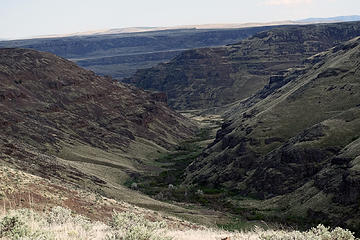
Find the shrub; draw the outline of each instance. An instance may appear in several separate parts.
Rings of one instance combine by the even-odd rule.
[[[130,188],[134,190],[138,190],[138,184],[134,182],[133,182],[130,187]]]
[[[325,227],[325,226],[321,224],[314,228],[313,228],[306,232],[293,231],[289,232],[285,231],[267,231],[261,234],[260,237],[261,240],[309,240],[307,239],[316,240],[355,240],[353,233],[348,230],[338,227],[333,230],[332,231],[329,227]]]
[[[47,222],[50,224],[64,224],[72,218],[71,211],[71,210],[58,206],[57,207],[53,207],[51,211],[48,213],[47,218]]]
[[[110,226],[117,231],[113,234],[108,236],[107,239],[110,240],[155,240],[166,240],[172,238],[165,237],[164,234],[167,225],[163,222],[149,221],[151,220],[146,219],[144,215],[134,213],[130,212],[124,212],[120,213],[114,212],[110,225]]]
[[[3,238],[15,240],[46,240],[53,239],[52,235],[48,232],[44,231],[43,229],[33,229],[32,225],[36,225],[41,228],[43,227],[44,222],[40,215],[36,214],[34,211],[27,209],[19,209],[21,210],[11,211],[5,216],[1,219],[0,224],[0,238]]]
[[[329,227],[325,227],[325,226],[321,224],[316,227],[317,228],[313,228],[306,234],[313,235],[319,237],[320,240],[355,240],[353,233],[348,230],[338,227],[331,231]]]
[[[19,216],[6,216],[1,220],[0,225],[0,236],[1,238],[6,237],[8,237],[12,239],[20,239],[24,237],[29,234],[30,230],[28,226],[21,220]]]

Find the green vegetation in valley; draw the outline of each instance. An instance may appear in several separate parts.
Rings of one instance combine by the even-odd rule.
[[[168,198],[172,195],[172,198],[180,200],[185,200],[190,198],[187,194],[191,194],[196,190],[181,185],[184,179],[184,174],[186,169],[202,152],[204,148],[200,143],[201,142],[209,139],[211,129],[207,128],[204,128],[199,130],[195,137],[190,140],[181,143],[171,152],[160,155],[155,161],[161,165],[163,170],[158,175],[138,176],[129,179],[126,183],[126,185],[141,191],[147,195],[156,196],[161,199]],[[167,197],[160,197],[166,192]]]
[[[260,222],[265,218],[251,209],[241,208],[231,203],[228,199],[239,199],[244,197],[239,196],[236,192],[230,191],[224,188],[213,188],[206,186],[183,185],[186,168],[200,156],[205,146],[207,146],[202,143],[214,137],[212,134],[214,128],[206,127],[199,130],[195,137],[178,145],[173,151],[163,154],[155,160],[162,165],[163,171],[155,175],[142,176],[138,176],[128,179],[125,185],[157,199],[163,201],[179,203],[187,203],[188,208],[208,207],[212,209],[232,214],[234,217],[225,223],[217,224],[221,228],[231,231],[238,230],[250,229],[256,225],[266,226]]]

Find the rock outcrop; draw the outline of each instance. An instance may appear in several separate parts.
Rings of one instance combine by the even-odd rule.
[[[160,64],[152,68],[138,71],[133,77],[123,80],[140,88],[163,91],[168,94],[170,106],[176,109],[199,109],[222,106],[249,97],[269,84],[269,77],[273,76],[269,86],[286,84],[280,77],[293,68],[301,69],[304,65],[303,61],[308,57],[332,47],[341,42],[349,40],[360,35],[360,26],[358,22],[348,23],[327,24],[296,26],[283,26],[261,32],[236,44],[229,45],[225,47],[196,49],[187,51],[178,56],[168,63]]]
[[[360,126],[360,81],[360,39],[356,38],[309,58],[302,74],[295,71],[283,78],[279,77],[272,78],[272,82],[282,81],[288,83],[262,96],[263,91],[234,107],[229,117],[220,130],[214,143],[205,150],[201,158],[192,163],[188,168],[186,183],[198,184],[210,187],[230,189],[240,195],[275,202],[281,211],[275,211],[279,216],[286,214],[309,221],[323,221],[336,225],[340,225],[360,230],[360,207],[360,164],[359,136]]]

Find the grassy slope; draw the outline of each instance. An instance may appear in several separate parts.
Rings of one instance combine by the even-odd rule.
[[[241,196],[249,196],[268,200],[242,199],[232,199],[232,204],[245,212],[252,209],[256,218],[290,220],[301,223],[328,221],[335,225],[342,224],[359,230],[358,216],[359,212],[357,187],[359,183],[358,153],[355,149],[358,145],[358,135],[360,123],[358,71],[360,51],[358,38],[308,59],[311,65],[304,74],[276,91],[263,100],[237,108],[237,110],[223,127],[215,144],[204,152],[208,153],[194,163],[195,167],[189,168],[187,182],[203,184],[217,188],[230,188]]]
[[[228,221],[230,219],[224,214],[203,208],[193,209],[188,209],[168,203],[155,200],[145,196],[138,192],[119,185],[119,189],[122,193],[118,200],[105,197],[100,193],[95,192],[82,186],[75,186],[72,184],[64,184],[63,181],[46,179],[4,166],[0,166],[0,175],[2,180],[0,184],[0,201],[1,211],[8,211],[12,209],[26,208],[30,208],[38,212],[46,211],[56,206],[60,206],[72,210],[74,213],[83,215],[93,220],[105,221],[109,221],[114,211],[123,212],[139,213],[147,215],[149,218],[158,219],[159,216],[170,223],[171,225],[187,227],[196,226],[189,223],[181,219],[185,219],[205,225],[210,226],[214,226],[216,222]],[[172,216],[178,216],[178,218],[170,217]]]
[[[166,152],[172,146],[192,135],[196,125],[168,108],[165,103],[156,101],[151,94],[121,84],[108,78],[101,77],[78,67],[74,64],[51,54],[21,49],[1,49],[0,73],[1,77],[0,106],[2,112],[0,119],[2,130],[0,134],[0,164],[5,165],[55,181],[60,181],[113,199],[124,200],[137,205],[174,214],[197,221],[210,224],[223,217],[223,214],[205,210],[210,217],[205,217],[201,210],[191,210],[158,201],[126,188],[123,184],[130,175],[159,170],[153,160],[158,154]]]

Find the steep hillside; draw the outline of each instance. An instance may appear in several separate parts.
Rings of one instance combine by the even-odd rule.
[[[73,61],[79,65],[103,75],[109,75],[115,78],[129,77],[138,69],[152,67],[158,63],[168,61],[186,49],[214,46],[221,46],[235,42],[253,35],[258,32],[272,28],[264,26],[260,27],[229,29],[195,29],[195,28],[125,33],[103,34],[81,36],[50,38],[7,41],[0,42],[0,47],[17,47],[34,49],[42,51],[50,52]]]
[[[46,178],[57,179],[95,190],[102,194],[119,199],[129,199],[134,201],[135,196],[140,197],[122,186],[129,175],[157,169],[152,162],[153,157],[160,153],[165,152],[178,143],[191,136],[197,127],[184,117],[170,110],[166,104],[166,97],[162,94],[151,94],[120,83],[110,78],[100,77],[89,71],[82,69],[71,62],[48,53],[19,49],[0,49],[0,163],[15,167]]]
[[[283,75],[288,68],[301,67],[305,59],[310,56],[334,46],[338,43],[345,41],[360,35],[360,26],[359,22],[349,23],[326,24],[299,26],[284,26],[262,32],[236,44],[217,48],[205,48],[186,51],[168,63],[162,64],[152,68],[138,71],[133,77],[123,80],[144,89],[153,89],[167,92],[169,99],[169,104],[175,109],[195,109],[221,106],[250,96],[265,86],[269,81],[269,75]]]
[[[216,139],[188,169],[186,182],[219,189],[223,188],[230,189],[235,195],[263,200],[255,203],[248,201],[235,203],[240,208],[262,209],[264,216],[281,218],[290,217],[294,220],[310,222],[323,221],[336,225],[344,225],[360,231],[360,190],[360,137],[360,37],[352,40],[311,57],[306,62],[307,66],[300,75],[296,69],[281,80],[288,83],[275,89],[261,97],[262,92],[247,101],[241,103],[223,125]]]

